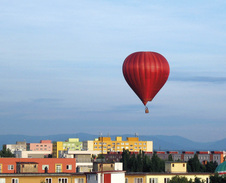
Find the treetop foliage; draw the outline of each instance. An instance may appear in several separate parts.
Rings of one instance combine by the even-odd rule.
[[[11,151],[10,149],[6,149],[6,148],[4,145],[3,148],[0,152],[0,157],[15,157],[15,156]]]

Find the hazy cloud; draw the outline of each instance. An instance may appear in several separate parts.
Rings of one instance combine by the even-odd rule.
[[[178,76],[176,77],[171,77],[170,80],[173,81],[189,82],[200,82],[215,83],[222,84],[226,82],[226,77],[217,77],[201,76],[186,77],[182,76],[183,77]]]

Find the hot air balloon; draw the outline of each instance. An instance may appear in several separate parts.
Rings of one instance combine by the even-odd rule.
[[[124,77],[126,81],[131,88],[141,100],[145,107],[145,113],[149,112],[147,107],[146,105],[148,101],[152,101],[153,99],[163,86],[166,82],[168,78],[170,70],[169,65],[167,61],[161,54],[154,52],[137,52],[130,54],[125,60],[122,68]]]

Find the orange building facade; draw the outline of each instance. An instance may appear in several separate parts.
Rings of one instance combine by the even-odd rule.
[[[0,173],[75,173],[76,171],[76,159],[74,158],[0,158]]]

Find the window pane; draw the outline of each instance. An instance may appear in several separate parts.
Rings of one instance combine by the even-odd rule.
[[[12,181],[12,183],[19,183],[19,179],[17,178],[13,178]]]

